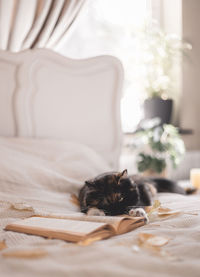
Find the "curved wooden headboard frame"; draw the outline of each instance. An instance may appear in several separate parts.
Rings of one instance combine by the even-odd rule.
[[[88,145],[103,156],[113,169],[117,169],[121,143],[120,102],[123,78],[123,71],[121,63],[117,58],[110,56],[102,56],[81,60],[75,60],[64,57],[56,53],[46,49],[37,49],[16,53],[0,51],[0,136],[12,136],[39,138],[61,139],[74,141]]]

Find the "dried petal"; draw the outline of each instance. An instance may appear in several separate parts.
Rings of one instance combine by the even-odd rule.
[[[140,233],[138,234],[139,238],[139,241],[143,243],[149,239],[150,238],[154,236],[154,235],[147,233]]]
[[[158,209],[161,205],[161,204],[159,200],[155,200],[153,205],[149,211],[148,214],[148,216]]]
[[[5,242],[5,240],[1,241],[0,242],[0,250],[2,250],[6,248],[7,248],[7,246]]]
[[[146,213],[149,213],[151,211],[152,207],[153,206],[145,206],[144,209]]]
[[[11,208],[17,210],[30,211],[34,212],[34,210],[32,206],[26,203],[13,203],[12,205],[11,203]]]
[[[89,238],[78,242],[77,244],[81,246],[87,246],[93,243],[94,242],[102,239],[102,237],[95,237],[93,238]]]
[[[167,213],[172,210],[166,207],[159,207],[158,211],[162,213],[162,212],[165,213],[165,212]]]
[[[172,210],[168,208],[163,207],[159,207],[158,211],[158,215],[164,217],[162,216],[167,216],[179,214],[181,211],[179,210]]]
[[[78,198],[75,194],[71,194],[71,197],[70,202],[79,207],[80,207],[79,199]]]
[[[140,233],[138,234],[139,238],[139,242],[142,244],[147,246],[158,247],[162,246],[168,243],[169,239],[169,238],[161,236],[159,236],[147,233]]]
[[[29,250],[28,249],[24,250],[15,250],[7,252],[4,252],[3,255],[4,257],[9,258],[19,258],[32,259],[41,258],[47,255],[48,254],[45,250],[41,249],[33,249]]]
[[[167,244],[169,240],[168,238],[160,236],[154,236],[156,237],[149,238],[147,241],[148,244],[152,246],[159,246],[159,247]]]

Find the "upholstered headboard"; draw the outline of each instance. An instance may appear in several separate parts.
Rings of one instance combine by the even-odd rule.
[[[49,50],[43,49],[37,49],[18,53],[0,52],[0,136],[14,136],[40,138],[62,139],[74,141],[88,145],[101,154],[110,163],[113,168],[116,168],[120,149],[121,137],[120,114],[120,102],[123,74],[121,63],[115,58],[111,56],[103,56],[82,60],[73,60],[62,56]]]

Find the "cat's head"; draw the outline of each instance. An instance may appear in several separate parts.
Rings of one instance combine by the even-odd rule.
[[[139,200],[139,194],[137,186],[128,176],[127,170],[120,172],[115,172],[107,173],[100,175],[96,178],[87,182],[91,188],[95,188],[93,192],[91,190],[90,204],[104,211],[108,215],[116,215],[126,213],[129,206],[136,206]]]

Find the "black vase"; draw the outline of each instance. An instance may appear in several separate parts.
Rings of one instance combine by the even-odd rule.
[[[149,119],[157,117],[159,117],[161,121],[161,124],[169,124],[171,120],[172,111],[173,105],[173,100],[171,99],[163,100],[162,98],[156,97],[152,97],[154,98],[149,98],[144,101],[144,119]]]

